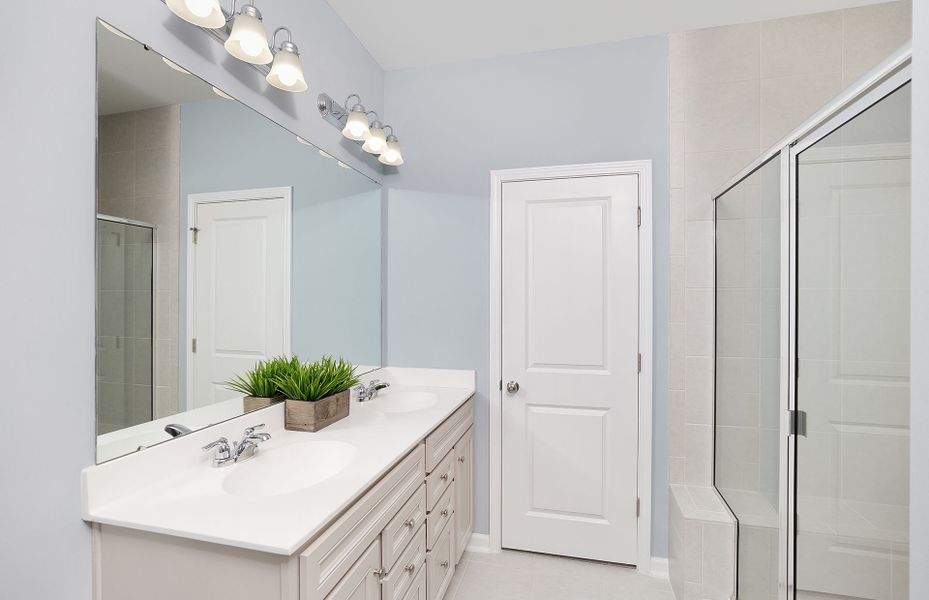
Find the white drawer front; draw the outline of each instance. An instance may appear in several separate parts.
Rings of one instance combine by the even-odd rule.
[[[441,600],[447,590],[454,573],[455,567],[454,560],[452,527],[446,527],[433,549],[427,553],[427,574],[428,600]]]
[[[471,426],[474,420],[474,408],[473,399],[469,399],[454,413],[431,433],[427,437],[425,441],[426,449],[426,472],[430,474],[454,446],[454,445]]]
[[[420,526],[413,539],[404,551],[394,566],[383,580],[383,595],[382,600],[401,600],[406,595],[407,591],[415,579],[418,570],[425,560],[426,556],[426,526]]]
[[[325,600],[380,600],[380,583],[376,572],[379,566],[380,545],[378,539],[366,549],[361,557],[354,563],[346,574],[338,583]]]
[[[425,564],[420,565],[420,566],[414,581],[403,600],[427,600],[426,569]]]
[[[300,555],[300,600],[321,600],[327,595],[374,540],[378,538],[383,529],[421,484],[424,476],[424,450],[421,444],[379,481]]]
[[[455,464],[455,457],[454,452],[450,451],[430,474],[426,478],[426,499],[427,511],[430,512],[434,510],[437,503],[451,484],[454,478]]]
[[[397,559],[413,538],[419,528],[426,521],[426,499],[425,484],[421,484],[413,495],[384,529],[382,535],[382,563],[386,569],[391,569]]]
[[[430,550],[434,548],[439,537],[447,525],[454,520],[455,504],[455,490],[456,486],[454,481],[446,491],[427,518],[427,546]]]

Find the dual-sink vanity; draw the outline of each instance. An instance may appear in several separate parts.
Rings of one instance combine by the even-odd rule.
[[[89,468],[83,471],[83,515],[94,529],[95,599],[224,599],[336,600],[340,599],[441,600],[470,537],[473,525],[473,371],[382,368],[365,375],[364,381],[378,379],[391,385],[364,403],[353,397],[349,416],[316,433],[285,431],[283,402],[183,436],[166,443]],[[214,450],[202,449],[221,436],[238,441],[246,428],[258,425],[269,436],[248,459],[214,467]]]

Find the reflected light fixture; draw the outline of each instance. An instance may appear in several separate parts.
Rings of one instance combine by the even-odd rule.
[[[218,88],[214,86],[212,86],[212,91],[218,96],[225,99],[230,100],[234,100],[234,98]]]
[[[167,58],[162,56],[161,58],[166,65],[170,67],[174,70],[182,74],[191,75],[191,73],[176,63]]]
[[[266,78],[269,84],[281,90],[292,92],[306,92],[307,86],[299,56],[298,46],[292,42],[292,33],[289,28],[283,26],[276,29],[272,36],[272,47],[279,31],[287,31],[288,39],[282,42],[273,53],[274,57],[272,66]]]
[[[225,49],[234,57],[247,63],[262,65],[271,63],[274,57],[271,51],[260,11],[253,4],[245,4],[234,17],[233,24],[229,37],[224,44]]]
[[[298,142],[304,145],[311,146],[313,145],[310,142],[298,135],[297,134],[296,138]]]
[[[376,112],[370,111],[375,117],[374,121],[370,123],[369,134],[362,147],[365,152],[377,155],[382,153],[386,148],[386,135],[382,123],[378,120],[378,116]]]
[[[380,163],[390,166],[401,166],[404,162],[399,144],[398,139],[392,132],[392,128],[388,125],[384,129],[391,129],[391,133],[386,138],[386,148],[380,155],[378,159]]]
[[[366,141],[370,133],[368,117],[364,107],[360,103],[360,98],[357,94],[353,94],[346,98],[345,107],[349,106],[349,100],[353,97],[358,99],[358,103],[354,105],[349,114],[345,125],[342,131],[343,136],[354,141]]]
[[[188,22],[201,27],[212,29],[218,29],[224,27],[226,23],[226,19],[219,4],[219,0],[166,0],[166,5],[175,15]]]
[[[105,21],[98,19],[98,22],[107,30],[117,36],[124,39],[131,41],[136,41],[129,36],[116,28]]]
[[[351,167],[345,163],[341,161],[337,161],[339,167],[346,169],[351,169]]]
[[[332,159],[334,158],[332,155],[325,151],[321,149],[317,150],[321,156],[328,159]]]

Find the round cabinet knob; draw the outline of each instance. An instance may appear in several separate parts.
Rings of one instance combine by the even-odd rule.
[[[415,519],[411,518],[404,522],[405,527],[413,528],[415,524]]]
[[[404,569],[405,571],[411,573],[415,570],[415,564],[409,564],[404,567]]]
[[[511,394],[514,394],[518,392],[520,388],[519,383],[515,381],[511,381],[506,384],[506,391]]]
[[[440,566],[447,569],[449,566],[449,561],[447,560],[440,562]]]
[[[439,513],[444,517],[448,517],[449,513],[448,509],[444,509]]]

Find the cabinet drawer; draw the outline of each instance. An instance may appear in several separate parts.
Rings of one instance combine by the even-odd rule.
[[[426,556],[426,527],[421,525],[418,529],[413,539],[401,555],[394,566],[383,580],[383,593],[382,600],[402,600],[408,590],[415,579],[418,571],[424,563]]]
[[[425,484],[422,484],[394,518],[390,521],[383,531],[382,536],[382,564],[388,569],[392,568],[400,554],[413,538],[419,528],[426,521],[426,499]]]
[[[424,446],[420,445],[402,460],[317,538],[300,556],[300,600],[319,600],[325,597],[380,534],[383,529],[422,483],[424,475]]]
[[[469,399],[454,413],[433,431],[425,440],[426,452],[426,473],[431,473],[473,423],[474,417],[473,399]]]
[[[430,512],[435,508],[436,504],[451,484],[454,477],[454,473],[455,457],[454,452],[450,451],[426,478],[426,501],[427,511]]]
[[[440,600],[447,590],[455,569],[453,551],[453,537],[452,533],[454,528],[446,527],[433,549],[427,553],[427,558],[426,562],[427,572],[428,600]]]
[[[455,509],[455,490],[456,484],[453,482],[446,491],[427,518],[427,546],[430,550],[434,548],[439,537],[449,522],[453,522]]]
[[[414,581],[403,600],[427,600],[426,569],[425,564],[421,564]]]

